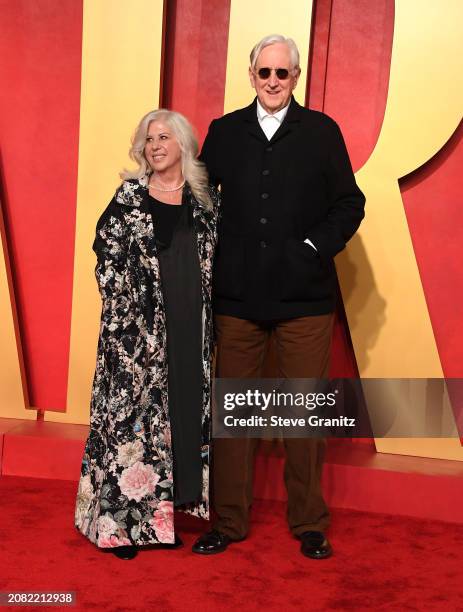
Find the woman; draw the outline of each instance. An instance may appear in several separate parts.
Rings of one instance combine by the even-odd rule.
[[[81,532],[100,548],[110,548],[119,558],[134,558],[138,547],[155,544],[179,544],[174,532],[174,507],[208,519],[208,486],[210,419],[210,365],[212,332],[211,309],[211,269],[216,237],[218,193],[208,186],[206,170],[196,158],[198,147],[189,122],[178,113],[160,109],[143,116],[134,136],[130,156],[138,165],[137,172],[122,172],[123,183],[98,221],[93,248],[99,258],[95,272],[102,299],[102,310],[96,369],[92,390],[90,430],[84,454],[76,506],[75,525]]]

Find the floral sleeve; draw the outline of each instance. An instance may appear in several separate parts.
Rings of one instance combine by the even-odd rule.
[[[97,264],[95,270],[95,274],[101,296],[103,300],[114,298],[122,292],[127,271],[128,240],[127,229],[122,217],[119,204],[113,199],[101,216],[97,223],[96,232],[93,248],[97,256]]]

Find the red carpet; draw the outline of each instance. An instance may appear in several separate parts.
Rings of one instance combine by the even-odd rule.
[[[463,610],[463,525],[345,510],[334,510],[330,535],[336,556],[324,561],[312,561],[299,555],[297,542],[287,532],[284,517],[284,504],[277,502],[260,502],[254,507],[251,537],[243,543],[232,545],[225,554],[208,557],[193,555],[190,545],[205,525],[199,521],[179,515],[180,534],[186,545],[180,550],[143,550],[134,561],[121,561],[109,553],[100,552],[73,528],[73,513],[76,484],[72,482],[2,476],[0,481],[0,590],[72,590],[77,592],[77,605],[70,610],[101,610],[105,612],[193,610],[365,610],[418,611],[443,610],[447,612]],[[20,607],[29,610],[53,609],[42,607]]]

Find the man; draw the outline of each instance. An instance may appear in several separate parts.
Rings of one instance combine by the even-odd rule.
[[[249,77],[258,97],[251,105],[212,122],[201,153],[213,183],[221,186],[222,202],[218,249],[214,273],[215,324],[217,339],[216,376],[224,378],[260,378],[269,337],[274,336],[280,376],[288,378],[324,378],[328,377],[333,313],[335,306],[336,275],[333,259],[356,231],[364,215],[364,196],[357,186],[342,136],[337,124],[326,115],[300,107],[292,95],[300,74],[298,50],[293,40],[274,34],[261,40],[251,51]],[[258,439],[215,439],[213,480],[217,518],[213,530],[200,537],[193,546],[193,551],[200,554],[211,554],[224,551],[230,543],[244,539],[247,535],[252,494],[253,459]],[[321,559],[331,555],[332,549],[325,535],[329,520],[329,513],[322,495],[320,483],[325,443],[324,439],[285,439],[285,479],[288,495],[287,518],[291,531],[301,542],[301,552],[310,558]]]

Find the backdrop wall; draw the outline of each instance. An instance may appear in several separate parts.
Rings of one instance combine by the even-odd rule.
[[[463,295],[461,182],[461,105],[463,90],[458,58],[463,54],[457,28],[463,17],[463,7],[458,0],[424,4],[414,0],[310,0],[242,2],[238,0],[133,0],[130,12],[123,0],[0,0],[0,57],[0,140],[3,225],[0,282],[3,370],[0,374],[0,416],[33,418],[86,424],[95,356],[100,307],[93,271],[95,263],[91,248],[96,220],[117,187],[119,170],[126,164],[130,137],[141,114],[161,105],[183,112],[196,127],[201,142],[210,120],[254,97],[247,78],[248,53],[254,41],[273,30],[295,37],[302,51],[303,76],[297,100],[329,114],[341,125],[360,186],[367,194],[367,216],[359,234],[337,260],[341,287],[334,341],[333,376],[416,377],[463,377],[463,350],[461,320]],[[377,441],[379,450],[463,459],[460,441]]]

